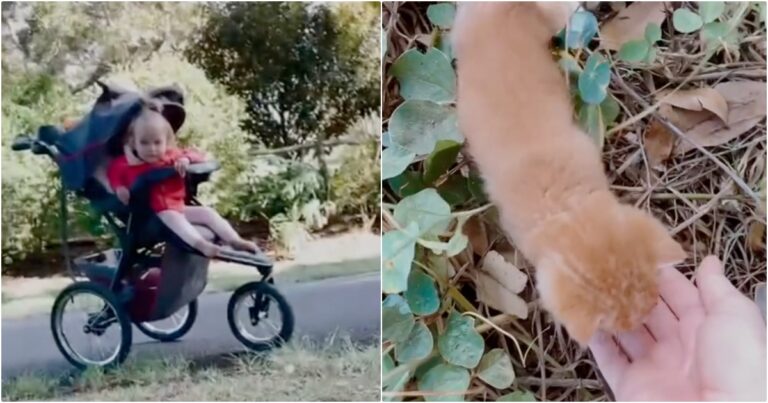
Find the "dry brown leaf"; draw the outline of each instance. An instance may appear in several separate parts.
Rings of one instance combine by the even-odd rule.
[[[485,257],[482,268],[476,270],[476,282],[478,299],[485,304],[505,313],[513,315],[523,319],[527,318],[528,310],[526,302],[517,294],[525,288],[528,277],[515,266],[507,261],[496,251],[490,251]]]
[[[681,90],[673,93],[665,92],[660,92],[659,97],[662,103],[668,104],[691,111],[698,111],[707,110],[718,116],[723,122],[728,123],[728,105],[724,97],[717,91],[711,88],[699,88],[688,90]]]
[[[766,224],[762,222],[752,222],[749,226],[747,237],[747,244],[750,250],[754,252],[758,252],[764,250],[766,246],[765,242]]]
[[[600,32],[600,36],[601,46],[606,49],[618,51],[623,44],[631,40],[643,39],[646,27],[648,23],[662,24],[666,16],[665,11],[664,2],[635,2],[623,9],[613,18],[601,27]]]
[[[758,81],[739,81],[718,84],[714,89],[722,95],[728,104],[728,110],[727,125],[720,119],[714,116],[697,124],[685,133],[688,137],[702,146],[715,146],[729,141],[748,131],[766,117],[766,83]],[[681,154],[696,148],[688,142],[682,139],[675,148],[675,154]]]
[[[666,160],[670,157],[675,141],[674,135],[662,124],[658,120],[654,119],[645,132],[644,141],[644,147],[650,166],[656,169],[662,169]]]
[[[463,233],[467,236],[475,254],[480,255],[484,254],[488,249],[489,246],[488,233],[485,225],[478,215],[470,217],[463,227]]]
[[[668,104],[661,104],[659,107],[659,114],[667,118],[672,123],[684,132],[689,130],[698,124],[707,120],[713,117],[712,113],[708,111],[691,111],[674,107]]]

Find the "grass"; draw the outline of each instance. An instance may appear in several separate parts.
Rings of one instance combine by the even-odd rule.
[[[644,133],[658,112],[648,107],[658,90],[674,88],[686,80],[685,89],[714,86],[722,82],[745,80],[765,80],[765,27],[755,20],[757,12],[753,11],[737,25],[742,39],[737,53],[720,52],[705,60],[705,52],[700,52],[699,35],[683,35],[675,32],[668,21],[662,24],[663,40],[657,44],[658,56],[654,63],[639,68],[622,62],[611,64],[613,78],[608,90],[621,106],[616,127],[610,131],[601,154],[611,188],[622,200],[650,212],[664,222],[688,253],[689,259],[677,267],[689,276],[707,254],[717,254],[724,262],[728,279],[742,292],[751,298],[758,283],[766,282],[765,209],[744,190],[733,186],[733,177],[738,177],[755,193],[765,184],[766,125],[764,120],[739,137],[718,145],[673,156],[659,171],[650,165],[644,147]],[[473,270],[482,257],[469,251],[451,259],[455,274],[449,280],[456,293],[444,297],[450,303],[462,304],[462,310],[473,309],[500,329],[481,322],[479,327],[488,349],[498,347],[510,352],[516,377],[511,389],[531,390],[542,401],[562,401],[611,400],[603,388],[590,354],[573,343],[537,303],[538,297],[531,281],[523,296],[531,308],[528,319],[521,320],[502,314],[474,300],[477,293],[472,277]],[[383,116],[386,123],[403,100],[398,81],[390,72],[391,66],[400,55],[413,48],[425,49],[424,43],[436,39],[427,12],[428,3],[408,2],[384,2],[382,19],[388,41],[388,50],[384,61]],[[491,214],[486,214],[482,225],[471,240],[497,249],[501,244],[517,256],[521,257],[507,241]],[[477,380],[472,380],[466,400],[493,400],[509,391],[492,388]],[[449,173],[462,171],[474,164],[464,149]],[[395,205],[401,198],[387,185],[382,188],[384,202]],[[595,16],[602,22],[615,16],[603,1]],[[520,344],[527,357],[521,360],[513,343],[506,334],[513,336]],[[533,276],[533,266],[519,258],[518,267]],[[761,73],[760,77],[745,75],[751,69]],[[410,169],[421,170],[424,165],[416,161]],[[384,230],[392,226],[384,213]],[[461,210],[470,210],[478,205],[466,205]],[[433,316],[425,321],[443,322]]]
[[[130,361],[114,371],[88,370],[75,376],[57,379],[31,375],[21,377],[2,383],[2,399],[6,401],[35,400],[92,401],[136,401],[140,400],[171,401],[373,401],[379,401],[380,363],[378,346],[360,346],[346,340],[340,343],[313,344],[305,341],[293,344],[267,355],[250,354],[207,362],[193,362],[182,360],[152,360]]]

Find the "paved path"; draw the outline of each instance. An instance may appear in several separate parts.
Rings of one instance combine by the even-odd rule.
[[[290,302],[296,317],[296,331],[293,338],[307,337],[314,340],[324,340],[335,332],[348,335],[354,340],[378,342],[380,331],[380,280],[378,275],[367,275],[280,286],[276,285]],[[226,305],[231,293],[218,293],[201,295],[197,320],[191,331],[179,341],[168,343],[155,342],[134,328],[132,349],[129,357],[172,357],[181,355],[191,359],[242,351],[243,347],[231,333],[226,318]],[[2,320],[2,380],[28,373],[60,374],[73,369],[56,347],[49,325],[49,315],[35,315],[27,318]]]

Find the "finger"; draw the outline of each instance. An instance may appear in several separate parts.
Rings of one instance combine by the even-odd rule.
[[[628,356],[630,360],[635,361],[647,356],[649,352],[655,344],[655,340],[651,336],[645,326],[640,326],[637,328],[627,332],[622,332],[617,335],[617,340],[620,346]]]
[[[612,336],[599,329],[595,334],[588,344],[597,365],[600,371],[611,389],[615,390],[619,382],[622,378],[630,363],[627,357],[621,351]]]
[[[663,300],[660,299],[656,305],[651,311],[647,317],[645,323],[653,338],[657,341],[663,341],[678,334],[677,332],[679,324],[677,319],[668,306]]]
[[[754,304],[732,285],[729,280],[725,277],[722,263],[715,256],[708,256],[701,263],[695,275],[696,283],[698,287],[701,300],[707,313],[742,314],[755,308]]]
[[[694,284],[675,268],[667,265],[660,270],[659,279],[659,293],[677,319],[683,316],[704,312],[700,301],[698,292]]]

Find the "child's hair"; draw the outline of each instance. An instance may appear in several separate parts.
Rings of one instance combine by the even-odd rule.
[[[124,144],[132,143],[135,139],[137,127],[146,128],[162,131],[165,136],[168,147],[176,147],[176,141],[175,134],[172,127],[165,117],[161,114],[163,106],[160,102],[150,99],[144,98],[142,101],[143,106],[141,111],[137,117],[132,121],[127,130],[124,140]]]

